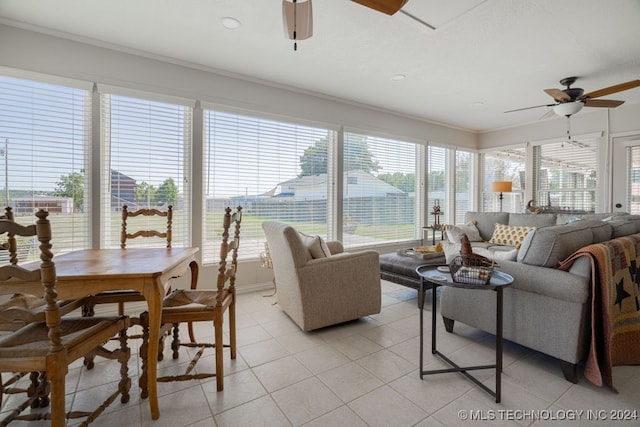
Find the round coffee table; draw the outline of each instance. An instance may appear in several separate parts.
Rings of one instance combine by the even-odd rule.
[[[439,270],[433,266],[421,266],[416,269],[417,274],[421,277],[421,283],[418,290],[418,304],[420,311],[420,378],[422,379],[424,375],[453,372],[458,372],[462,374],[495,398],[497,404],[501,399],[501,383],[503,340],[503,289],[513,283],[513,277],[508,274],[494,270],[491,275],[488,283],[484,285],[460,283],[453,281],[450,273]],[[436,349],[436,317],[437,303],[436,292],[438,286],[446,286],[462,288],[473,290],[492,290],[496,292],[496,361],[494,365],[483,365],[460,367]],[[423,339],[423,312],[426,287],[433,289],[432,300],[432,328],[431,335],[432,347],[431,352],[449,364],[452,368],[424,371],[423,367],[424,344]],[[494,368],[496,372],[496,382],[495,391],[491,390],[467,371]]]

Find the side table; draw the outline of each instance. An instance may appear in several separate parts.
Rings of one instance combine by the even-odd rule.
[[[431,266],[421,266],[415,270],[421,278],[421,283],[419,287],[418,302],[420,313],[420,376],[422,380],[424,375],[453,372],[459,372],[469,379],[493,397],[498,404],[501,400],[501,384],[503,341],[503,289],[513,283],[513,277],[505,273],[494,270],[487,285],[477,285],[454,282],[449,273],[439,271]],[[436,316],[437,304],[436,291],[439,286],[447,286],[463,288],[471,290],[494,290],[496,294],[496,349],[495,364],[461,367],[436,349]],[[431,353],[436,355],[449,364],[451,368],[423,371],[424,346],[423,339],[423,314],[425,291],[427,287],[433,288],[432,307]],[[469,370],[496,369],[496,379],[495,392],[489,388],[468,372]]]

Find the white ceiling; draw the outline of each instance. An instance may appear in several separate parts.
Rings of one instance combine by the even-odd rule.
[[[543,108],[505,114],[503,111],[554,102],[542,89],[561,87],[558,80],[570,76],[579,76],[576,86],[589,91],[640,78],[640,0],[409,0],[401,12],[388,16],[348,0],[313,0],[313,37],[299,42],[297,52],[284,34],[280,0],[0,0],[0,22],[129,51],[304,90],[471,130],[483,131],[535,121],[549,109]],[[640,103],[640,87],[604,97]],[[242,23],[235,31],[223,28],[223,17],[234,17]],[[402,12],[406,12],[437,28],[433,31]],[[399,73],[406,75],[403,81],[393,81],[391,77]],[[594,109],[584,108],[580,115]]]

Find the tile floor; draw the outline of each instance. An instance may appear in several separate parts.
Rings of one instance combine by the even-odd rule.
[[[502,402],[498,404],[487,394],[458,373],[439,374],[419,379],[419,314],[416,303],[417,291],[383,281],[383,308],[380,314],[310,333],[302,332],[263,291],[238,295],[238,358],[231,362],[225,349],[225,389],[216,393],[215,379],[159,384],[161,418],[151,421],[148,402],[139,398],[137,392],[138,358],[133,356],[129,367],[133,382],[131,401],[125,405],[116,400],[92,426],[257,426],[458,426],[462,425],[541,426],[553,425],[590,426],[640,426],[640,366],[614,367],[614,380],[619,392],[594,386],[583,378],[575,385],[565,381],[556,360],[511,343],[505,343]],[[439,320],[439,349],[460,364],[492,364],[494,355],[494,336],[456,323],[455,334],[447,334]],[[93,370],[86,370],[77,362],[68,375],[68,407],[81,410],[84,404],[96,400],[113,388],[118,375],[117,363],[99,362]],[[184,349],[177,361],[172,360],[168,349],[165,358],[159,365],[162,374],[182,371],[190,359]],[[446,367],[426,349],[425,370]],[[495,384],[494,373],[490,371],[474,371],[478,377],[492,389]],[[201,368],[211,368],[213,359],[210,354],[199,361]],[[197,331],[199,337],[213,334],[201,324]],[[425,317],[425,330],[430,331],[430,312]],[[139,343],[134,342],[131,349],[136,353]],[[429,311],[430,291],[425,310]]]

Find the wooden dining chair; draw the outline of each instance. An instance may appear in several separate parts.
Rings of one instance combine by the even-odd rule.
[[[172,238],[172,227],[173,209],[172,204],[168,206],[166,211],[162,211],[154,208],[143,208],[133,211],[129,211],[127,205],[123,205],[121,217],[120,248],[126,249],[128,241],[139,238],[158,238],[164,240],[152,243],[166,245],[167,248],[171,248]],[[86,315],[90,316],[94,314],[94,306],[97,304],[118,304],[118,314],[122,315],[125,314],[125,303],[130,302],[140,302],[145,301],[144,297],[137,292],[133,291],[110,291],[95,295],[87,306],[85,307]],[[137,225],[132,226],[129,219],[134,217],[146,218],[157,217],[166,219],[166,223],[163,230],[156,229],[160,222],[151,226],[151,220],[146,223],[139,222]]]
[[[176,289],[164,298],[161,323],[173,325],[172,357],[176,360],[179,356],[178,350],[180,346],[199,348],[183,375],[158,377],[157,382],[167,382],[216,377],[218,391],[223,390],[224,381],[223,362],[223,347],[229,347],[231,360],[236,358],[236,335],[235,306],[236,294],[235,285],[242,213],[242,207],[238,206],[233,213],[230,207],[226,207],[223,219],[223,228],[216,288],[200,290],[193,289]],[[181,342],[179,335],[179,324],[186,322],[213,322],[215,342],[211,343],[196,341],[191,328],[189,332],[190,342]],[[215,348],[215,373],[199,372],[195,374],[191,373],[206,348]],[[146,394],[147,384],[146,362],[143,356],[140,384],[144,398]],[[229,322],[229,344],[223,344],[224,313],[228,311]],[[143,348],[148,341],[148,317],[145,313],[141,318],[143,326]],[[230,229],[234,236],[230,240]],[[146,351],[141,350],[140,354],[145,355]],[[227,261],[230,253],[231,260]]]
[[[40,263],[23,263],[19,260],[0,266],[0,295],[8,295],[30,288],[43,292],[45,304],[45,320],[28,323],[14,331],[0,337],[0,372],[30,372],[31,384],[28,390],[26,399],[14,408],[3,408],[3,419],[0,424],[5,425],[14,420],[51,420],[51,426],[58,427],[66,425],[67,418],[86,418],[85,422],[92,422],[119,394],[123,403],[129,400],[130,381],[127,362],[130,356],[125,333],[130,321],[126,316],[106,317],[62,317],[56,289],[56,271],[51,250],[51,227],[46,210],[40,210],[36,213],[37,223],[24,226],[7,219],[0,220],[0,235],[3,239],[36,238],[39,243]],[[65,380],[71,363],[88,354],[94,354],[119,361],[121,378],[115,391],[92,412],[78,411],[65,412]],[[119,349],[109,351],[102,347],[103,343],[117,335],[121,336]],[[28,407],[44,407],[50,405],[49,413],[42,412],[22,413]]]

